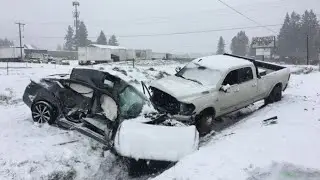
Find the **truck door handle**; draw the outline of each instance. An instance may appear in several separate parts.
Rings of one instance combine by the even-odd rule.
[[[239,92],[241,90],[239,89],[235,89],[234,92]]]
[[[252,87],[256,87],[257,86],[256,82],[255,84],[252,84]]]

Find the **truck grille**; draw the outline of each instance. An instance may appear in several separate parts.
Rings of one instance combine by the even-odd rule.
[[[172,114],[172,115],[177,114],[179,113],[180,109],[180,103],[177,99],[170,95],[164,92],[153,87],[151,87],[152,94],[151,99],[152,102],[160,112],[164,112]]]

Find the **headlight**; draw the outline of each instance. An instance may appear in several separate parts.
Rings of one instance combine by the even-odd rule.
[[[183,115],[191,115],[194,110],[195,110],[195,106],[192,104],[180,103],[180,114]]]

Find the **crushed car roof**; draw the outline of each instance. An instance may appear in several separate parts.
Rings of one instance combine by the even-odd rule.
[[[71,73],[70,78],[71,79],[85,82],[90,84],[96,87],[101,88],[103,87],[104,81],[106,79],[107,79],[113,82],[119,80],[117,81],[121,80],[121,79],[117,77],[106,72],[93,69],[78,68],[74,68]]]
[[[239,58],[223,55],[215,55],[211,56],[208,56],[196,59],[192,61],[192,62],[201,66],[204,66],[211,69],[223,70],[227,70],[235,66],[248,66],[252,65],[252,62]]]

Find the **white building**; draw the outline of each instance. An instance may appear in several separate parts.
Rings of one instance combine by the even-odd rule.
[[[133,49],[129,49],[124,47],[118,46],[103,45],[97,44],[92,44],[87,47],[93,47],[103,49],[109,49],[111,53],[111,59],[114,61],[122,61],[135,59],[135,51]]]
[[[136,49],[135,52],[136,59],[141,60],[151,60],[152,58],[152,50],[150,49]]]

